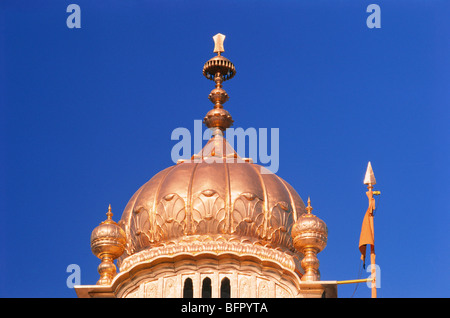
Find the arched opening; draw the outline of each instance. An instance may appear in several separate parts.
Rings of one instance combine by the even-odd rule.
[[[230,298],[230,291],[231,289],[230,284],[230,280],[226,277],[222,279],[221,283],[220,294],[220,298]]]
[[[202,298],[211,298],[212,290],[211,283],[211,279],[207,277],[204,280],[203,278],[202,289]]]
[[[187,278],[184,283],[183,294],[183,298],[193,298],[193,283],[191,278]]]

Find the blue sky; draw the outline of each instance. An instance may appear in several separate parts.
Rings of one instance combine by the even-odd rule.
[[[5,1],[0,2],[0,240],[0,297],[75,297],[75,290],[66,287],[67,266],[75,263],[81,267],[81,284],[94,284],[98,278],[97,268],[99,261],[89,250],[90,233],[104,218],[109,203],[117,221],[134,192],[160,170],[171,165],[172,131],[179,126],[194,130],[194,120],[202,119],[212,106],[207,97],[214,84],[201,75],[203,64],[214,55],[212,36],[219,32],[226,35],[224,55],[236,65],[237,76],[223,85],[231,98],[224,106],[233,115],[235,127],[280,128],[280,166],[277,174],[291,184],[305,201],[310,195],[315,213],[327,223],[329,230],[328,246],[319,255],[322,280],[344,280],[358,278],[360,267],[358,243],[361,224],[367,205],[366,188],[362,183],[367,163],[371,160],[377,181],[376,190],[380,190],[375,217],[377,262],[381,269],[380,297],[449,297],[449,194],[450,50],[448,12],[450,4],[444,0],[376,1],[222,1],[64,1]],[[373,2],[381,7],[381,29],[368,29],[366,7]],[[68,29],[66,8],[73,2],[81,7],[81,29]],[[339,297],[351,297],[356,285],[339,286]],[[370,297],[370,290],[362,283],[353,297]]]

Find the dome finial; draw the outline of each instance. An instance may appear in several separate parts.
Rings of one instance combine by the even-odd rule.
[[[111,209],[111,204],[109,204],[108,208],[108,212],[106,213],[107,217],[107,221],[112,221],[113,212],[112,214]]]
[[[220,54],[225,51],[224,48],[223,43],[225,39],[225,35],[219,33],[213,37],[215,43],[214,52],[218,54],[205,63],[203,70],[203,74],[206,78],[214,81],[216,85],[215,89],[212,90],[208,97],[214,105],[214,108],[208,112],[203,121],[207,127],[211,129],[218,128],[223,131],[230,127],[234,121],[229,113],[229,112],[223,109],[223,104],[228,101],[229,97],[222,85],[223,82],[232,78],[236,73],[233,63]]]
[[[308,198],[308,202],[307,200],[308,206],[306,208],[308,214],[311,215],[311,213],[313,209],[311,205],[311,201],[309,196]]]

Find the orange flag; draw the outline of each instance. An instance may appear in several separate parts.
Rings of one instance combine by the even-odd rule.
[[[364,217],[361,230],[359,245],[359,249],[361,253],[361,259],[363,262],[363,266],[365,269],[365,265],[366,245],[369,244],[374,245],[373,217],[372,214],[375,207],[375,200],[373,197],[373,192],[371,191],[366,192],[369,199],[369,206]]]

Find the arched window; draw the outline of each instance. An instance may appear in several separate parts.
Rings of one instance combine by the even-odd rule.
[[[220,297],[223,298],[230,298],[230,291],[231,289],[230,284],[230,280],[226,277],[224,278],[223,278],[221,282]]]
[[[202,288],[202,298],[211,298],[211,289],[212,291],[211,283],[211,279],[207,277],[203,279]]]
[[[193,298],[193,283],[191,278],[187,278],[184,283],[183,294],[183,298]]]

